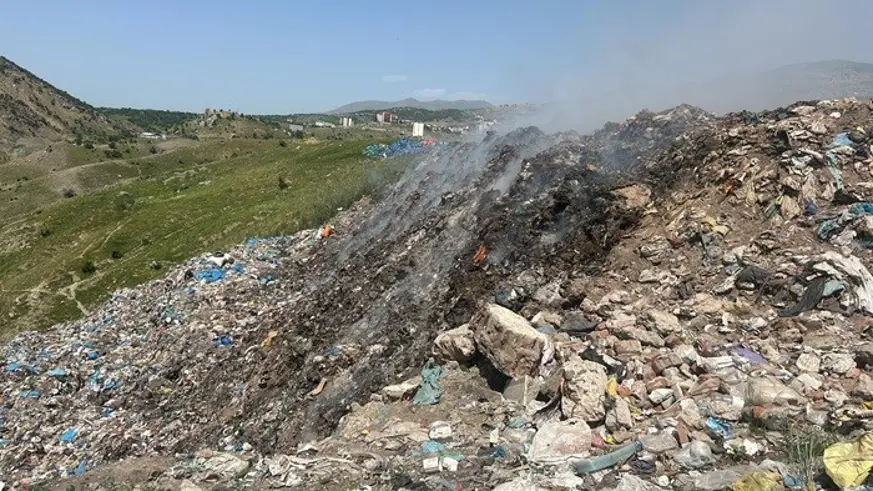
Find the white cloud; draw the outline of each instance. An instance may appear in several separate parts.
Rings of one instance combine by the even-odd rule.
[[[408,80],[408,75],[384,75],[381,77],[383,83],[399,83],[404,82]]]

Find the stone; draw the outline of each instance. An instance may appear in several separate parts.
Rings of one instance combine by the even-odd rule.
[[[669,398],[673,396],[673,390],[670,388],[659,388],[650,392],[648,396],[649,400],[654,404],[660,404]]]
[[[633,339],[628,340],[620,340],[616,342],[614,348],[616,355],[629,354],[638,354],[642,353],[642,346],[639,340]]]
[[[789,196],[785,195],[786,196],[782,196],[782,200],[780,206],[780,212],[783,219],[787,221],[793,219],[802,215],[803,211],[797,201]]]
[[[622,330],[634,327],[637,319],[634,315],[617,312],[609,319],[603,323],[603,328],[609,331],[622,331]]]
[[[564,318],[560,325],[561,332],[562,331],[579,334],[593,331],[596,327],[597,323],[589,318],[581,312],[569,312]]]
[[[667,369],[673,367],[677,367],[682,365],[682,360],[674,353],[670,352],[670,353],[660,356],[654,360],[653,360],[651,365],[655,373],[663,373]]]
[[[868,368],[873,367],[873,343],[864,343],[864,344],[855,348],[855,358],[857,365],[861,368]]]
[[[692,399],[685,398],[679,401],[680,414],[678,415],[678,419],[684,422],[688,427],[701,429],[703,422],[703,418],[700,412],[700,410],[696,402]]]
[[[632,474],[624,474],[618,484],[613,491],[659,491],[659,487]]]
[[[837,389],[831,389],[824,392],[824,399],[832,404],[837,408],[843,406],[848,399],[848,395],[844,392]]]
[[[578,418],[588,422],[594,422],[602,420],[605,415],[603,400],[606,385],[608,381],[605,367],[597,363],[582,359],[577,355],[573,355],[563,365],[564,384],[563,397],[561,402],[562,412],[565,418]]]
[[[664,340],[656,333],[643,329],[635,327],[627,327],[615,332],[618,337],[634,339],[638,341],[643,345],[660,348],[665,346]]]
[[[516,378],[526,375],[535,375],[539,369],[544,347],[549,343],[547,336],[537,331],[529,324],[527,320],[507,308],[494,304],[486,305],[484,318],[475,332],[474,338],[479,349],[499,371],[511,377]]]
[[[515,379],[511,380],[503,392],[503,397],[507,400],[512,400],[524,406],[535,400],[542,385],[541,379],[525,375]]]
[[[824,383],[811,373],[805,372],[798,376],[796,379],[802,386],[808,388],[812,390],[817,390],[821,388]]]
[[[742,417],[742,412],[745,402],[744,398],[734,397],[723,394],[713,394],[707,402],[707,406],[711,414],[715,417],[729,421],[739,421]]]
[[[564,303],[564,299],[562,293],[560,282],[554,281],[536,290],[534,294],[533,299],[546,306],[557,307]]]
[[[399,384],[387,386],[382,389],[382,394],[393,400],[398,400],[412,395],[419,386],[422,380],[421,376],[416,376]]]
[[[873,400],[873,378],[866,373],[861,373],[858,378],[856,384],[851,393],[851,395],[858,397],[865,401],[869,401]]]
[[[629,186],[614,190],[613,194],[623,198],[625,205],[629,208],[645,208],[651,201],[652,192],[647,186],[640,184],[636,184]]]
[[[656,330],[660,335],[665,336],[680,331],[680,324],[678,318],[673,314],[665,311],[657,310],[647,311],[646,318],[650,326]]]
[[[628,405],[626,401],[620,397],[616,397],[611,408],[607,411],[605,423],[606,427],[610,430],[613,431],[624,428],[629,430],[633,425],[633,418]]]
[[[475,356],[476,350],[476,346],[473,331],[467,323],[457,328],[446,331],[438,335],[434,342],[433,351],[434,356],[438,359],[444,361],[454,360],[460,362],[468,362]]]
[[[181,482],[180,486],[179,491],[202,491],[202,488],[198,486],[191,481],[186,479]],[[2,490],[2,486],[0,486],[0,490]]]
[[[767,320],[761,317],[753,317],[753,318],[746,320],[743,324],[744,329],[748,331],[760,331],[767,327],[769,323]]]
[[[661,258],[671,247],[669,242],[666,237],[658,235],[654,237],[645,244],[640,247],[639,252],[640,256],[647,259],[656,264],[658,263]]]
[[[854,358],[851,354],[841,353],[830,353],[823,356],[822,368],[826,371],[836,374],[841,375],[845,374],[857,366],[856,365]]]
[[[530,458],[534,461],[539,461],[570,456],[584,456],[588,454],[592,443],[592,430],[584,420],[574,418],[562,421],[555,421],[547,423],[539,429],[533,439],[530,450]]]
[[[757,377],[748,379],[745,394],[746,404],[752,406],[763,406],[771,404],[782,405],[797,405],[805,402],[805,398],[794,390],[785,385],[780,381],[772,377]]]
[[[674,457],[675,462],[681,466],[688,469],[698,469],[712,463],[715,459],[709,445],[703,442],[695,440],[686,445],[679,450]]]
[[[673,351],[676,355],[680,357],[683,362],[690,364],[696,364],[700,358],[700,356],[697,352],[692,346],[685,344],[680,344],[673,347]]]
[[[655,454],[662,454],[675,449],[679,448],[678,442],[674,436],[667,432],[664,431],[647,435],[641,438],[641,442],[645,450]]]
[[[819,372],[821,365],[821,361],[819,357],[811,353],[802,353],[798,358],[795,364],[799,370],[806,372],[817,373]]]

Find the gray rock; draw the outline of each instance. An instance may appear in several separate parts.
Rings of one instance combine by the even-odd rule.
[[[594,422],[602,420],[605,415],[603,400],[606,385],[608,381],[605,367],[594,362],[583,360],[577,356],[573,356],[564,363],[563,367],[565,379],[563,397],[561,402],[563,415],[567,418],[578,418],[588,422]]]
[[[628,405],[626,401],[620,397],[616,397],[612,407],[607,413],[605,423],[606,427],[612,431],[618,430],[623,428],[628,429],[632,428],[633,424],[633,418]]]
[[[618,484],[613,491],[660,491],[659,487],[632,474],[624,474]]]
[[[636,340],[643,344],[643,345],[656,347],[660,348],[665,346],[665,342],[663,338],[656,333],[643,329],[635,327],[626,327],[615,333],[620,337],[625,337]]]
[[[560,306],[564,301],[562,294],[560,282],[555,281],[537,289],[533,297],[536,301],[544,305],[555,307]]]
[[[452,360],[460,362],[466,362],[470,360],[475,356],[476,346],[473,332],[467,323],[457,328],[449,330],[438,335],[434,342],[433,351],[434,356],[441,360],[445,361]]]
[[[387,386],[382,389],[382,393],[387,397],[394,400],[401,399],[412,394],[419,386],[422,380],[420,375],[399,384]]]
[[[675,449],[679,448],[679,443],[673,435],[667,432],[664,431],[647,435],[641,438],[641,442],[645,450],[655,454],[662,454]]]
[[[537,398],[541,384],[541,379],[525,375],[511,381],[503,391],[503,395],[505,399],[514,401],[524,406]]]
[[[703,442],[695,440],[685,445],[678,451],[674,457],[675,462],[686,469],[698,469],[710,464],[716,460],[713,455],[710,446]]]
[[[671,313],[659,310],[652,310],[646,313],[646,318],[650,326],[663,336],[678,332],[680,329],[680,324],[678,318]]]
[[[821,367],[821,361],[819,357],[814,354],[810,353],[803,353],[797,358],[796,365],[798,369],[805,372],[818,373]]]
[[[537,331],[522,317],[507,308],[494,304],[488,304],[485,309],[485,314],[480,326],[476,329],[474,337],[479,349],[499,371],[511,377],[516,378],[526,375],[534,375],[538,372],[544,348],[548,342],[547,336]]]
[[[739,421],[742,417],[742,411],[745,403],[744,399],[723,394],[712,394],[706,404],[710,413],[715,417],[729,421]]]
[[[851,354],[843,353],[831,353],[824,355],[823,360],[822,367],[824,370],[841,376],[857,366],[856,365],[854,358]]]
[[[858,378],[857,382],[851,393],[851,395],[858,397],[866,401],[873,400],[873,378],[866,373],[861,373]]]

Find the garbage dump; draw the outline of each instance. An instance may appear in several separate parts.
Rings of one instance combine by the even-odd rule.
[[[715,116],[689,106],[641,114],[588,135],[544,133],[532,127],[427,153],[379,204],[363,200],[321,228],[285,237],[256,239],[230,250],[205,255],[173,269],[162,279],[120,292],[86,319],[16,336],[0,349],[0,490],[62,485],[88,489],[135,486],[169,489],[643,489],[848,489],[869,483],[873,422],[873,280],[867,226],[873,168],[871,103],[849,100],[804,102],[771,111]]]
[[[403,156],[420,154],[434,148],[438,143],[432,139],[400,139],[388,144],[380,144],[376,143],[367,145],[363,151],[363,155],[370,158]]]

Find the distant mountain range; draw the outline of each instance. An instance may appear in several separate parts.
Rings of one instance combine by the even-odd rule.
[[[327,114],[347,114],[362,111],[385,110],[402,107],[406,107],[436,111],[449,109],[464,110],[471,110],[495,107],[490,103],[483,100],[464,100],[448,101],[444,100],[422,101],[412,98],[396,101],[378,101],[374,100],[354,102],[337,108],[327,112]]]

